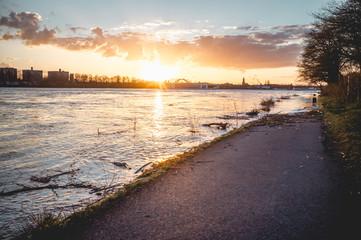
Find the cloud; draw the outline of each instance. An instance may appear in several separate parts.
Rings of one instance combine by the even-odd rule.
[[[137,30],[150,31],[154,31],[154,29],[166,27],[168,27],[175,24],[175,22],[173,21],[164,21],[160,19],[158,19],[151,22],[147,22],[143,24],[137,24],[139,25],[133,24],[129,25],[127,21],[123,23],[119,26],[111,29],[111,30],[116,31],[123,30],[128,31]]]
[[[197,52],[194,56],[194,61],[199,63],[200,65],[229,68],[240,69],[269,68],[291,66],[295,65],[297,57],[301,50],[301,46],[297,44],[283,46],[279,46],[272,44],[260,44],[255,40],[246,35],[236,35],[238,36],[206,37],[202,37],[196,42],[198,46]]]
[[[9,32],[6,33],[2,36],[0,40],[6,40],[4,41],[15,39],[15,36],[13,35]]]
[[[77,33],[79,31],[84,31],[89,29],[82,27],[70,27],[70,29],[73,33]]]
[[[237,30],[249,31],[252,38],[260,42],[260,43],[279,44],[299,43],[302,42],[306,32],[310,27],[309,25],[287,25],[285,26],[276,26],[265,28],[267,27],[249,26],[237,27]]]
[[[49,44],[56,36],[56,31],[53,29],[48,30],[47,28],[42,29],[44,30],[39,30],[40,27],[39,24],[41,21],[41,17],[39,14],[35,13],[24,12],[20,13],[11,12],[9,17],[0,17],[0,26],[5,26],[9,28],[13,28],[19,30],[16,35],[20,39],[24,40],[26,45],[34,45]],[[2,39],[5,40],[5,37],[13,39],[15,37],[9,33],[8,35],[3,35]]]
[[[76,36],[77,31],[87,29],[79,27],[69,27],[75,36],[60,37],[56,35],[57,29],[40,28],[41,18],[40,14],[27,12],[17,13],[12,12],[8,17],[1,17],[0,25],[17,30],[16,34],[8,32],[3,35],[1,40],[22,39],[27,46],[47,44],[73,51],[93,51],[101,53],[105,57],[121,57],[128,61],[139,60],[152,60],[157,57],[164,64],[175,64],[179,61],[186,60],[198,65],[241,70],[248,69],[281,67],[294,66],[301,51],[301,46],[298,42],[305,30],[306,26],[302,25],[278,26],[267,28],[252,26],[239,27],[231,26],[222,29],[243,30],[252,31],[247,34],[210,36],[207,29],[163,29],[164,26],[171,26],[175,23],[159,20],[132,27],[130,32],[129,25],[125,22],[119,29],[127,31],[119,33],[110,33],[99,27],[92,28],[87,36]],[[143,28],[159,28],[159,30],[142,33],[139,31]],[[176,38],[172,39],[171,36],[186,36],[191,36],[187,41]]]
[[[253,38],[263,43],[271,43],[278,44],[285,43],[291,36],[288,34],[284,32],[272,33],[268,32],[264,33],[260,32],[257,32],[252,34]]]
[[[238,30],[251,31],[262,30],[266,29],[264,27],[254,26],[242,26],[235,28]]]
[[[223,29],[228,30],[232,29],[230,30],[236,30],[239,28],[236,26],[223,26]]]
[[[291,35],[295,36],[299,38],[303,38],[304,37],[306,32],[313,27],[310,25],[288,25],[284,26],[276,26],[271,29],[281,31],[290,35]]]
[[[10,64],[2,62],[1,64],[0,62],[0,67],[3,68],[12,68],[14,67],[10,65]]]
[[[14,61],[18,59],[14,57],[13,57],[4,57],[3,60],[10,61]]]
[[[11,12],[9,16],[10,17],[1,17],[0,22],[0,26],[7,26],[13,28],[21,29],[25,31],[35,31],[39,29],[39,25],[37,24],[41,21],[41,17],[39,14],[35,13],[24,12],[20,13]]]

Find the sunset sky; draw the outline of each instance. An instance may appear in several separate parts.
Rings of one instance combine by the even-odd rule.
[[[81,0],[44,1],[40,0],[0,0],[0,62],[2,66],[10,66],[22,69],[56,70],[60,68],[73,73],[87,73],[112,76],[117,75],[143,78],[149,80],[162,80],[172,78],[185,78],[193,81],[241,84],[243,76],[250,84],[264,83],[267,79],[272,83],[295,83],[297,76],[296,63],[302,49],[302,39],[313,20],[311,14],[327,4],[327,0],[207,0],[184,0],[180,1],[160,0],[139,0],[125,1],[107,0],[103,1]]]

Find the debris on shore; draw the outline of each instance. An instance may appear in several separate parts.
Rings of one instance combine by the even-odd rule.
[[[75,174],[75,172],[81,170],[79,169],[74,169],[74,170],[63,172],[57,173],[59,174],[50,175],[43,177],[32,176],[30,179],[32,181],[42,183],[47,183],[51,181],[53,179],[63,175],[70,174]]]
[[[221,123],[214,123],[206,124],[202,124],[202,126],[213,127],[211,126],[216,126],[216,128],[222,130],[226,130],[229,125],[228,123],[224,123],[220,122]]]
[[[115,166],[122,167],[127,169],[131,169],[127,163],[123,162],[112,162]]]

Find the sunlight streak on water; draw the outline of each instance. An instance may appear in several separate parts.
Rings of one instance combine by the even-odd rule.
[[[0,191],[9,191],[17,189],[22,185],[29,186],[42,186],[46,184],[32,181],[32,177],[44,177],[66,172],[72,172],[52,178],[48,184],[88,183],[98,187],[127,183],[137,176],[134,172],[146,163],[161,160],[169,156],[173,156],[218,136],[249,121],[242,119],[227,119],[227,116],[245,116],[245,112],[257,107],[262,98],[289,95],[290,99],[280,101],[270,113],[289,113],[301,111],[311,107],[310,97],[313,92],[240,90],[172,90],[126,89],[66,89],[0,88]],[[53,190],[48,189],[21,193],[10,196],[0,196],[0,234],[6,238],[15,233],[30,213],[41,213],[45,209],[50,211],[67,213],[80,208],[100,197],[88,190],[74,188]],[[201,126],[213,122],[228,122],[232,127],[226,131]],[[118,163],[127,163],[131,169],[120,167]],[[300,96],[293,96],[296,92]]]
[[[165,133],[163,128],[164,126],[164,121],[163,116],[164,118],[163,107],[162,96],[162,92],[158,91],[155,96],[155,101],[154,106],[155,106],[153,119],[155,127],[152,129],[153,135],[155,137],[160,137]]]

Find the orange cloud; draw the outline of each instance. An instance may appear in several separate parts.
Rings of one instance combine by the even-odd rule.
[[[10,65],[10,64],[2,62],[1,64],[0,62],[0,67],[3,68],[12,68],[14,67]]]
[[[300,44],[295,43],[291,44],[290,41],[298,41],[302,36],[306,26],[291,25],[293,26],[278,26],[268,29],[249,26],[245,27],[237,27],[238,30],[254,31],[258,30],[263,32],[253,32],[248,34],[238,35],[206,36],[193,37],[192,41],[176,41],[170,42],[165,39],[160,40],[156,38],[156,33],[149,34],[145,33],[125,32],[117,34],[105,34],[102,28],[98,27],[91,29],[91,34],[86,37],[58,37],[56,34],[56,29],[40,29],[41,16],[36,13],[31,13],[27,12],[17,13],[12,12],[8,17],[1,17],[0,22],[0,26],[4,26],[18,30],[16,34],[8,33],[3,35],[2,40],[22,39],[26,45],[32,46],[34,45],[49,44],[72,51],[95,51],[100,53],[105,57],[121,57],[129,61],[136,60],[152,60],[157,55],[163,64],[174,64],[178,61],[187,59],[198,65],[241,70],[248,69],[269,68],[295,66],[299,54],[302,48]],[[74,34],[79,27],[72,29]],[[169,25],[173,25],[172,21]]]
[[[1,38],[1,40],[6,40],[4,41],[15,39],[15,36],[8,32],[4,34]]]

